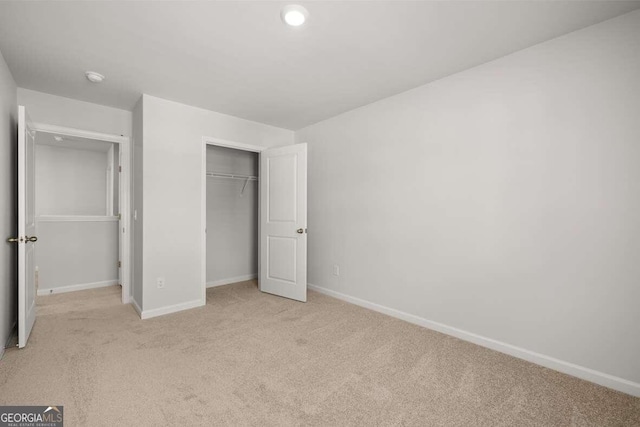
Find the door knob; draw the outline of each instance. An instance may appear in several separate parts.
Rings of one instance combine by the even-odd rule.
[[[39,239],[35,236],[27,237],[29,236],[25,237],[25,242],[35,242]]]
[[[304,233],[304,229],[302,228],[300,228],[295,231],[299,234],[303,234]]]
[[[9,238],[8,237],[7,242],[12,243],[17,243],[21,241],[21,239],[20,239],[16,237],[17,238]]]

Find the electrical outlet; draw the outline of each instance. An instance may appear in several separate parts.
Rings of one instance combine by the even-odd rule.
[[[333,265],[333,275],[335,276],[339,276],[340,274],[340,270],[338,265]]]
[[[157,278],[157,286],[160,290],[161,289],[165,287],[165,279],[164,277],[161,277]]]

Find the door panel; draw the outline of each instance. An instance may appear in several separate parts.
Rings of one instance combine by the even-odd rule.
[[[35,134],[28,118],[24,107],[20,105],[18,114],[18,240],[18,347],[24,348],[36,319],[36,304],[35,255],[36,240],[35,213]]]
[[[296,199],[296,169],[298,157],[296,153],[279,156],[269,157],[267,171],[268,175],[268,194],[269,222],[295,222],[297,218]]]
[[[268,279],[273,279],[290,282],[295,284],[296,278],[296,253],[297,247],[295,238],[288,238],[268,236],[269,242],[269,249]]]
[[[259,281],[261,291],[305,302],[307,295],[307,235],[306,231],[307,211],[307,144],[298,144],[289,146],[265,150],[260,155],[260,269]]]

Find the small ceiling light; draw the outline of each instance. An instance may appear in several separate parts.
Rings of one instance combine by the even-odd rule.
[[[63,141],[63,137],[57,135],[55,136],[54,137],[55,141],[57,142],[61,142]]]
[[[85,74],[87,79],[91,82],[94,83],[101,83],[105,78],[105,76],[93,71],[87,71]]]
[[[307,10],[303,7],[299,5],[288,5],[283,8],[281,12],[281,17],[284,22],[288,25],[295,27],[302,26],[300,25],[304,24],[309,14]]]

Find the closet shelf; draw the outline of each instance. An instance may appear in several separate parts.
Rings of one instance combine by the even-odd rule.
[[[258,181],[258,177],[256,176],[242,175],[223,173],[213,172],[207,172],[207,177],[217,178],[221,178],[236,179],[245,180]]]
[[[249,181],[258,181],[258,176],[241,175],[224,173],[214,172],[207,172],[206,177],[217,178],[236,179],[245,181],[241,191],[240,196],[242,197]]]
[[[86,215],[40,215],[36,217],[36,221],[41,222],[115,222],[119,221],[119,217],[117,216]]]

